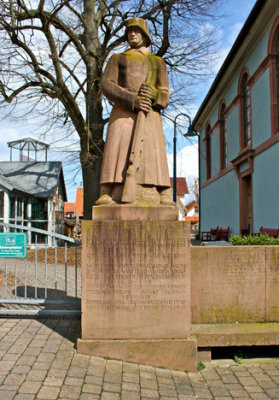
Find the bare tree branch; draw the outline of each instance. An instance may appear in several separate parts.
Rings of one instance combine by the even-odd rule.
[[[107,109],[103,102],[100,84],[103,69],[110,54],[118,48],[123,49],[125,38],[125,27],[128,19],[135,17],[145,18],[150,24],[152,35],[152,51],[165,59],[168,66],[172,95],[172,102],[167,111],[169,115],[183,107],[187,106],[191,100],[195,82],[210,73],[208,69],[216,43],[211,23],[216,17],[216,8],[221,0],[66,0],[48,1],[0,0],[0,106],[7,109],[15,116],[20,109],[25,119],[36,114],[41,124],[40,135],[48,135],[57,141],[56,132],[64,132],[67,141],[74,137],[73,148],[67,148],[67,154],[72,160],[76,160],[72,153],[79,147],[80,151],[79,158],[82,169],[86,202],[85,207],[85,219],[91,215],[91,207],[100,192],[98,183],[103,149],[104,127],[107,121]]]

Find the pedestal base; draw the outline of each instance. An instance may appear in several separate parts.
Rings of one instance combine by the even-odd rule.
[[[175,206],[148,206],[144,207],[129,205],[131,204],[124,205],[114,204],[116,205],[100,206],[96,206],[92,207],[92,219],[95,221],[122,220],[129,221],[178,221],[179,218],[178,213],[178,208]]]
[[[136,340],[100,340],[78,339],[77,344],[77,349],[79,353],[96,356],[97,357],[108,357],[125,361],[148,365],[156,367],[164,367],[170,369],[193,372],[197,372],[197,344],[196,339],[190,339],[158,340],[160,339]]]
[[[82,338],[95,340],[104,339],[187,339],[190,335],[190,259],[189,226],[186,222],[156,221],[97,221],[83,221],[82,232]]]
[[[97,356],[115,358],[133,362],[182,370],[196,371],[197,363],[197,348],[195,340],[191,339],[190,274],[190,244],[189,223],[182,221],[163,220],[158,221],[148,220],[144,221],[134,220],[95,220],[82,222],[82,338],[78,341],[77,348],[79,352]],[[147,212],[152,217],[150,207]],[[104,207],[106,214],[109,209]]]

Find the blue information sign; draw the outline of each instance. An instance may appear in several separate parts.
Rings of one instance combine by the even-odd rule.
[[[27,250],[26,252],[27,246],[26,233],[0,233],[0,258],[26,258]]]

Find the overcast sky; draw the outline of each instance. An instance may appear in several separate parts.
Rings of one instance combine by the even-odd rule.
[[[221,11],[224,16],[218,24],[220,31],[220,47],[219,60],[214,67],[214,72],[217,73],[228,52],[232,46],[246,19],[256,1],[257,0],[223,0],[223,6]],[[11,120],[2,114],[0,122],[0,161],[8,161],[10,157],[9,149],[6,142],[26,137],[36,137],[32,132],[34,128],[31,120],[30,124],[26,118],[21,124]],[[190,141],[182,138],[178,138],[177,161],[177,176],[185,176],[190,185],[192,176],[198,176],[198,149],[197,142],[193,139]],[[68,201],[73,202],[75,198],[76,187],[80,187],[81,179],[81,173],[73,180],[73,172],[70,166],[64,165],[64,173],[67,187]],[[214,78],[213,77],[205,82],[200,89],[200,95],[192,106],[191,111],[184,111],[190,113],[191,118],[193,119],[198,108],[210,87]],[[172,176],[173,165],[172,144],[170,140],[167,147],[170,175]],[[59,154],[50,154],[49,159],[55,160],[59,160]],[[191,200],[191,196],[186,196],[186,202]],[[19,159],[14,157],[15,161]],[[185,130],[188,130],[186,125]]]

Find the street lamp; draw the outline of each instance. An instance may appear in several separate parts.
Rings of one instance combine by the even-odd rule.
[[[176,180],[177,176],[176,175],[176,150],[177,132],[176,134],[177,121],[178,117],[183,116],[187,118],[189,122],[188,130],[186,134],[183,134],[184,137],[189,137],[196,136],[198,135],[196,131],[194,130],[192,126],[191,119],[188,114],[182,113],[180,113],[175,117],[174,122],[174,128],[173,147],[173,200],[176,204],[176,193],[177,189]]]
[[[198,163],[198,169],[199,183],[198,181],[199,187],[199,197],[198,202],[199,220],[199,233],[201,238],[200,229],[201,231],[201,223],[200,225],[201,217],[201,208],[200,185],[200,135],[196,132],[191,123],[191,121],[189,118],[190,125],[189,123],[188,132],[182,136],[187,137],[193,137],[197,136],[198,138],[198,152],[199,150],[198,158],[199,156]]]

